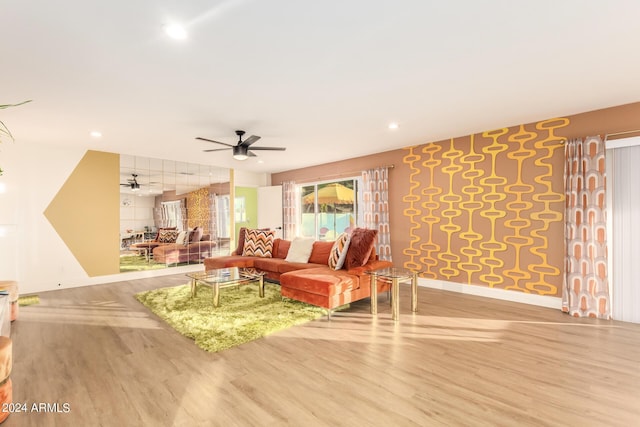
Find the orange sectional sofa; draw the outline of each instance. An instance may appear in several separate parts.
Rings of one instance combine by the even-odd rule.
[[[146,251],[147,256],[152,256],[155,262],[159,263],[172,264],[192,262],[200,262],[204,259],[211,256],[217,247],[217,242],[211,241],[210,234],[204,234],[199,227],[189,231],[185,243],[176,243],[176,239],[179,233],[173,228],[161,228],[154,240],[131,244],[129,249]],[[168,238],[163,238],[163,233],[167,233]],[[172,236],[168,235],[172,232]]]
[[[273,249],[270,257],[243,256],[241,248],[244,240],[241,229],[238,249],[228,256],[205,258],[204,263],[206,270],[233,267],[255,268],[265,272],[265,279],[280,283],[282,296],[300,301],[331,310],[345,304],[370,297],[370,276],[364,271],[392,267],[392,262],[379,260],[373,248],[364,265],[335,270],[328,266],[329,255],[335,242],[315,241],[307,263],[285,261],[291,245],[291,241],[280,239],[273,240]],[[389,284],[378,281],[378,293],[389,289]]]

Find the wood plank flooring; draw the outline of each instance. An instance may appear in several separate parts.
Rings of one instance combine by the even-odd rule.
[[[40,293],[41,304],[22,308],[12,330],[14,365],[12,376],[15,403],[69,403],[70,412],[11,413],[4,426],[485,426],[640,426],[640,325],[574,318],[555,310],[423,288],[419,289],[419,313],[410,314],[409,286],[401,287],[400,322],[393,322],[386,298],[380,295],[378,318],[370,317],[368,299],[357,303],[347,311],[278,333],[220,353],[206,353],[158,319],[132,297],[141,290],[188,283],[183,274],[80,288]]]

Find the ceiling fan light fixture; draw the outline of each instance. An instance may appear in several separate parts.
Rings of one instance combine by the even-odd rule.
[[[208,149],[202,151],[207,152],[214,152],[226,150],[232,150],[233,158],[236,160],[243,161],[250,157],[257,157],[252,150],[275,151],[283,151],[287,148],[281,147],[264,147],[262,146],[254,147],[253,144],[262,138],[260,136],[252,135],[244,141],[242,137],[246,132],[242,130],[236,130],[235,132],[239,139],[236,145],[232,145],[227,143],[200,137],[196,137],[196,139],[225,146],[226,148]]]
[[[136,182],[132,182],[131,185],[131,190],[135,192],[140,190],[140,184]]]
[[[233,158],[240,161],[245,160],[248,158],[248,149],[246,146],[238,145],[233,147]]]

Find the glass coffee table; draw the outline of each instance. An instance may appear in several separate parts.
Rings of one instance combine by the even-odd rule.
[[[391,294],[392,320],[398,320],[399,310],[399,284],[404,281],[411,280],[411,308],[412,312],[417,312],[417,273],[407,269],[392,267],[375,270],[365,271],[366,274],[371,275],[371,315],[377,315],[377,282],[381,279],[391,284]]]
[[[192,297],[196,297],[198,284],[206,285],[213,289],[213,306],[218,308],[219,304],[220,289],[233,286],[237,286],[254,282],[258,282],[259,286],[259,297],[264,298],[264,272],[251,268],[245,268],[231,267],[229,268],[216,269],[199,272],[189,273],[185,275],[191,279],[191,293]]]

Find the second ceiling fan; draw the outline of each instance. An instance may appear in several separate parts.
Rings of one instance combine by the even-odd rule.
[[[262,137],[253,135],[243,141],[242,138],[245,133],[242,129],[234,131],[239,138],[238,144],[234,145],[221,142],[200,137],[196,137],[196,139],[226,146],[229,148],[209,149],[202,151],[206,152],[212,152],[233,149],[233,158],[239,160],[244,160],[249,157],[253,157],[257,156],[252,151],[260,150],[269,151],[283,151],[287,149],[283,147],[250,147]]]

